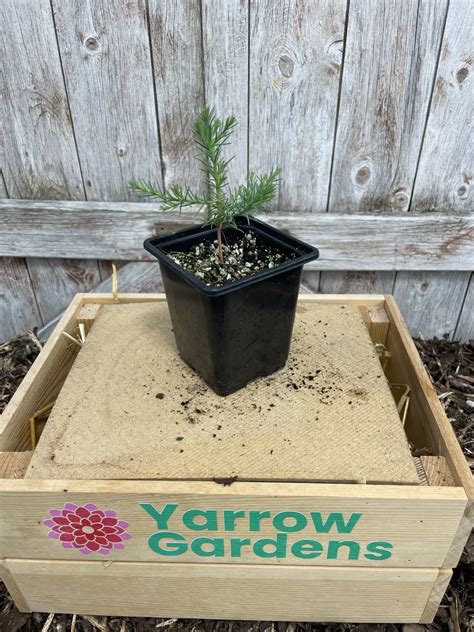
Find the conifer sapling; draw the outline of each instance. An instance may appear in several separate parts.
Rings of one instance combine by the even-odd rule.
[[[231,189],[228,183],[228,166],[232,158],[226,159],[222,155],[224,146],[227,144],[237,122],[234,116],[228,116],[224,121],[217,117],[213,109],[205,107],[198,116],[193,128],[194,138],[200,149],[199,159],[207,178],[207,194],[198,194],[188,187],[184,188],[177,183],[164,188],[142,180],[132,180],[129,187],[148,197],[155,198],[161,202],[163,211],[180,211],[183,207],[199,206],[199,210],[206,209],[206,219],[203,225],[209,225],[217,229],[218,256],[220,263],[224,263],[222,244],[222,232],[225,227],[236,227],[235,217],[249,217],[262,209],[274,198],[281,169],[277,167],[260,176],[250,171],[247,183]]]

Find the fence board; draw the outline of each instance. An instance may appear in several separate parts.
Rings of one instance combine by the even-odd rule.
[[[434,273],[422,272],[398,272],[393,294],[412,335],[421,335],[426,338],[447,336],[451,340],[455,331],[459,315],[469,280],[469,275],[461,272],[438,272]]]
[[[121,293],[159,293],[164,291],[159,266],[157,262],[130,262],[120,268],[118,272],[118,291]],[[61,314],[59,314],[38,331],[38,337],[42,340],[46,340],[50,335],[59,321]],[[112,278],[108,277],[91,290],[95,293],[104,293],[112,291]]]
[[[42,321],[31,283],[25,259],[21,258],[7,258],[0,258],[0,343],[32,328],[42,326]],[[1,170],[0,173],[0,198],[8,198],[8,193]]]
[[[2,97],[0,101],[0,117],[2,121],[1,152],[1,165],[10,195],[15,197],[42,198],[82,199],[84,195],[79,165],[76,152],[72,124],[64,86],[49,0],[39,0],[32,2],[25,0],[3,0],[0,4],[0,38],[2,54]]]
[[[423,211],[438,208],[461,210],[474,210],[474,202],[471,182],[472,178],[472,148],[474,144],[474,127],[472,119],[472,107],[474,100],[474,82],[471,75],[471,65],[474,58],[474,46],[472,34],[474,33],[474,3],[470,0],[456,0],[450,4],[430,111],[413,195],[412,210]]]
[[[395,2],[388,0],[351,0],[346,45],[329,209],[335,211],[407,210],[409,204],[428,106],[447,5],[446,1],[414,0]]]
[[[179,1],[173,0],[148,0],[150,23],[150,36],[152,47],[156,96],[158,107],[163,175],[166,185],[178,181],[199,189],[199,185],[204,186],[204,180],[199,164],[195,159],[196,151],[192,135],[192,126],[197,115],[204,104],[204,87],[203,74],[200,1],[196,0]]]
[[[291,213],[284,215],[279,213],[267,214],[265,220],[277,227],[319,247],[322,255],[313,267],[323,270],[463,270],[470,271],[474,266],[474,214],[449,214],[437,212],[421,214],[379,214]],[[66,257],[71,254],[72,242],[76,258],[130,260],[150,258],[142,248],[144,237],[196,223],[196,215],[184,213],[180,216],[159,212],[159,206],[152,204],[85,202],[49,202],[14,200],[0,200],[0,256]]]
[[[21,258],[13,258],[7,257],[1,259],[0,268],[0,343],[6,340],[35,327],[40,327],[43,323],[32,287],[25,260]]]
[[[61,313],[69,304],[74,294],[89,291],[100,282],[99,268],[96,260],[87,260],[65,259],[61,260],[30,258],[27,263],[33,287],[43,322],[46,323]]]
[[[234,157],[229,166],[229,182],[232,186],[246,181],[247,173],[248,121],[248,12],[248,0],[237,2],[233,0],[208,0],[202,4],[203,57],[205,82],[205,100],[208,105],[214,106],[219,116],[223,117],[232,113],[236,116],[238,123],[232,137],[232,146],[224,152],[225,158]]]
[[[337,104],[346,6],[345,0],[320,3],[304,0],[296,3],[285,0],[281,2],[250,0],[250,99],[249,108],[250,168],[257,172],[266,170],[278,164],[283,168],[278,199],[273,208],[286,211],[326,211]]]
[[[369,293],[390,294],[392,293],[395,276],[395,272],[379,272],[375,271],[369,272],[359,272],[347,271],[345,272],[324,272],[321,276],[320,286],[319,290],[321,293],[338,294],[364,294]]]
[[[474,275],[471,275],[470,281],[456,330],[454,336],[455,340],[474,340]]]
[[[79,155],[88,199],[113,199],[120,200],[137,199],[137,195],[129,191],[128,182],[133,177],[160,179],[160,157],[145,4],[145,0],[84,0],[80,2],[63,2],[53,0],[57,35],[76,134]]]
[[[300,289],[300,292],[309,293],[318,293],[319,291],[320,280],[321,272],[313,270],[309,270],[305,267],[303,270],[301,280],[301,287],[304,289]]]

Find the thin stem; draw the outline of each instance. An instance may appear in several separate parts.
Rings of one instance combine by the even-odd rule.
[[[221,264],[224,264],[224,260],[222,248],[222,227],[218,225],[217,230],[218,251],[218,253],[219,259]]]

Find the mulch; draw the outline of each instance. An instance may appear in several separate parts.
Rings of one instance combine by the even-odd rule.
[[[474,537],[471,536],[433,624],[427,625],[361,624],[357,625],[348,623],[331,624],[233,621],[217,621],[108,617],[60,615],[50,615],[37,613],[25,614],[18,611],[2,583],[0,581],[0,632],[147,632],[153,630],[180,632],[404,632],[474,632]],[[471,468],[474,472],[474,345],[434,339],[430,340],[415,340],[420,355],[429,373]],[[33,332],[0,345],[0,413],[6,405],[39,352],[40,344]]]

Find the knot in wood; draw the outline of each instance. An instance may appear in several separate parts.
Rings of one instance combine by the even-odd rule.
[[[394,191],[392,199],[392,203],[395,208],[401,209],[406,208],[409,202],[409,197],[405,189],[401,188]]]
[[[356,182],[358,185],[363,186],[367,183],[371,176],[371,172],[370,168],[366,165],[362,165],[357,171],[355,177]]]
[[[88,37],[85,41],[85,46],[88,51],[92,52],[96,52],[100,49],[100,44],[97,38],[90,36],[92,37]]]
[[[327,54],[329,58],[330,58],[338,65],[342,64],[343,46],[343,41],[341,38],[340,40],[336,40],[330,44],[327,48]]]
[[[292,59],[288,55],[284,54],[279,58],[278,64],[280,71],[285,78],[289,78],[293,75],[294,67],[294,63]]]
[[[469,73],[469,69],[466,67],[462,67],[457,71],[456,76],[458,83],[462,84],[467,77]]]
[[[458,189],[457,192],[458,196],[463,199],[465,199],[468,197],[469,187],[465,185],[461,185]]]

